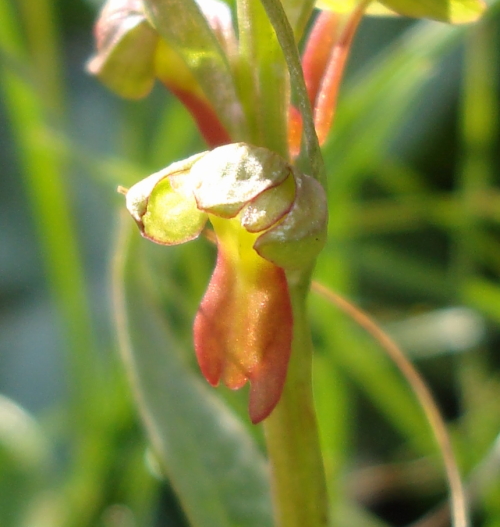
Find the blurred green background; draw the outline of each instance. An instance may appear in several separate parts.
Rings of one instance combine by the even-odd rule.
[[[147,446],[118,354],[111,313],[110,268],[124,198],[116,193],[117,185],[128,186],[151,172],[205,148],[187,112],[158,86],[145,101],[121,101],[85,73],[85,63],[93,51],[92,26],[100,1],[0,0],[0,525],[7,527],[108,526],[184,526],[185,521],[168,479],[163,478]],[[475,26],[457,27],[398,19],[367,19],[360,27],[344,84],[333,133],[324,149],[329,179],[330,223],[328,244],[317,265],[316,279],[353,299],[371,314],[395,337],[426,377],[448,422],[459,462],[470,492],[475,526],[500,527],[500,257],[499,126],[500,2],[493,2],[484,20]],[[377,345],[343,315],[313,294],[310,303],[316,349],[315,390],[329,483],[345,525],[406,525],[443,502],[447,489],[432,435],[408,386]],[[203,240],[177,248],[144,247],[164,312],[183,357],[196,369],[192,356],[190,325],[213,265],[213,249]],[[245,394],[219,392],[262,447],[260,431],[247,425]],[[429,525],[444,525],[436,515]]]

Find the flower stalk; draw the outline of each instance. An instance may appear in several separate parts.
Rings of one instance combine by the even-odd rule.
[[[280,401],[272,414],[264,422],[265,437],[271,466],[273,500],[275,508],[275,525],[281,527],[324,527],[328,525],[328,497],[312,390],[312,358],[313,350],[306,306],[306,299],[310,285],[310,273],[303,273],[295,280],[289,280],[294,320],[294,328],[291,359],[289,365],[285,387]]]

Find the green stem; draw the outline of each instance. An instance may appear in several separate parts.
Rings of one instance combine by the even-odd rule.
[[[291,84],[296,93],[299,108],[302,116],[304,140],[312,172],[311,175],[321,183],[326,189],[326,175],[324,163],[315,129],[312,111],[303,74],[299,52],[295,40],[294,34],[280,0],[260,0],[276,33],[277,38],[284,54],[290,76]]]
[[[292,304],[294,321],[294,331],[291,357],[285,386],[280,401],[268,419],[263,421],[271,470],[275,522],[277,527],[324,527],[328,525],[328,496],[312,390],[312,358],[313,350],[306,307],[306,300],[310,286],[311,270],[296,275],[287,276]],[[294,34],[282,5],[278,0],[261,0],[283,51],[289,72],[291,83],[296,92],[303,121],[306,148],[313,175],[326,187],[326,177],[323,160],[314,126],[313,118]]]
[[[289,88],[285,60],[274,30],[261,4],[252,0],[238,0],[239,51],[238,74],[240,95],[249,125],[250,141],[256,145],[265,146],[286,158],[288,157],[287,130],[287,112],[289,101]]]
[[[294,318],[294,335],[291,358],[285,387],[280,401],[268,419],[264,420],[264,426],[272,475],[272,484],[276,523],[276,527],[323,527],[328,525],[328,498],[312,390],[312,345],[306,307],[306,298],[310,282],[309,273],[297,282],[289,279]]]

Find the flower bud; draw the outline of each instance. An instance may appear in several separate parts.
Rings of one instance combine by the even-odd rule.
[[[152,89],[155,79],[155,55],[159,39],[158,35],[147,21],[141,0],[108,0],[101,12],[95,27],[95,33],[97,52],[87,65],[88,71],[96,76],[110,89],[122,97],[135,99],[146,96]]]
[[[108,0],[101,11],[95,30],[97,52],[87,65],[87,70],[113,91],[124,98],[137,99],[145,96],[151,91],[156,78],[182,102],[194,118],[202,135],[211,147],[230,142],[228,133],[220,121],[194,74],[194,70],[188,66],[175,47],[164,40],[148,20],[142,0]],[[228,54],[235,54],[236,41],[231,24],[231,13],[227,5],[218,0],[200,0],[200,7],[205,13],[216,37]]]

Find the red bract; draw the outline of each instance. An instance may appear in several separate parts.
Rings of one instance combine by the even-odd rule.
[[[319,143],[323,144],[331,128],[336,107],[338,93],[345,66],[355,32],[363,14],[363,7],[358,7],[347,18],[341,17],[338,13],[329,11],[322,11],[318,16],[309,35],[302,60],[303,71],[309,98],[313,111],[314,124],[318,138]],[[289,117],[289,145],[292,156],[297,156],[300,152],[300,145],[302,126],[301,118],[299,112],[293,108]]]
[[[189,91],[180,89],[171,84],[166,80],[164,84],[183,104],[188,110],[194,119],[199,130],[208,145],[212,148],[226,144],[231,143],[231,137],[217,117],[216,113],[208,102],[203,98],[197,96],[193,93]]]

